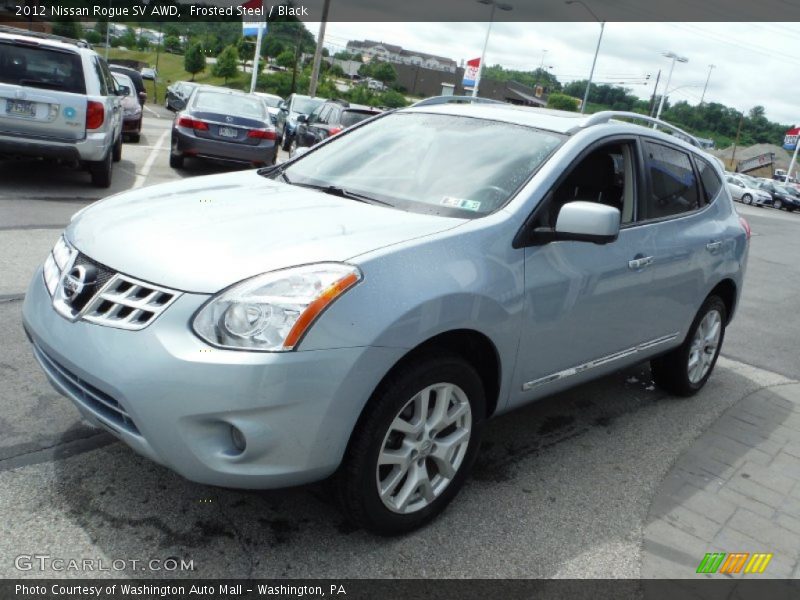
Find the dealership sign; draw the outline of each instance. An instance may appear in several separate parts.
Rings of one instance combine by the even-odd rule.
[[[787,150],[794,151],[797,144],[798,136],[800,134],[800,128],[794,128],[787,131],[784,139],[783,148]]]
[[[480,66],[480,58],[475,58],[467,62],[467,66],[465,70],[463,79],[462,83],[464,87],[474,87],[478,77],[478,73]]]

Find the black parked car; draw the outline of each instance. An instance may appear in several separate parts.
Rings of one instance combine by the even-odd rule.
[[[182,110],[186,105],[191,94],[200,84],[194,82],[184,81],[179,81],[170,85],[166,90],[165,107],[169,110],[176,112]]]
[[[364,105],[350,104],[344,101],[328,101],[318,107],[307,117],[301,115],[297,120],[297,132],[290,144],[290,156],[294,155],[298,147],[309,147],[355,124],[382,112],[384,112],[376,108]]]
[[[773,202],[772,207],[779,209],[785,209],[790,212],[800,209],[800,198],[795,190],[774,181],[766,180],[762,180],[757,184],[759,189],[766,191],[772,196]]]

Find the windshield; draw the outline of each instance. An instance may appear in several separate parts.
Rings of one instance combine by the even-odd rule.
[[[562,136],[524,126],[475,118],[448,115],[400,112],[390,114],[355,129],[308,153],[285,170],[288,180],[293,183],[326,187],[333,186],[376,199],[400,209],[453,216],[474,217],[484,215],[499,209],[561,143]]]
[[[303,114],[310,114],[318,106],[322,104],[325,100],[320,98],[300,97],[295,96],[291,109],[292,112]]]
[[[282,100],[281,98],[276,96],[272,96],[260,95],[260,97],[265,104],[269,107],[274,108],[278,106]]]
[[[194,110],[228,114],[264,120],[264,111],[263,104],[258,100],[254,98],[235,94],[228,94],[213,92],[199,92],[194,103]]]

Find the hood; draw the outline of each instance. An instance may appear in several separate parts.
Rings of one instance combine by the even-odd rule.
[[[78,213],[66,230],[67,239],[85,255],[111,268],[149,282],[184,291],[214,293],[229,285],[258,274],[292,266],[325,261],[344,261],[369,251],[452,228],[465,222],[461,219],[418,214],[372,205],[270,180],[252,171],[192,178],[118,194],[101,201]]]

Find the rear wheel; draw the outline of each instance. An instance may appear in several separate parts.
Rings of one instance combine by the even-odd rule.
[[[122,157],[122,153],[123,137],[121,132],[115,143],[113,147],[113,151],[112,156],[114,162],[119,162]]]
[[[112,153],[111,149],[101,161],[90,162],[88,166],[92,183],[95,187],[106,188],[110,187],[112,178]]]
[[[692,396],[704,386],[715,366],[724,338],[727,310],[723,301],[717,296],[712,295],[707,298],[698,312],[683,345],[668,353],[651,361],[651,369],[655,383],[669,392],[683,396]]]
[[[752,196],[748,194],[744,194],[741,199],[743,203],[748,205],[752,204]]]
[[[355,431],[336,479],[338,495],[343,511],[354,524],[383,535],[399,534],[418,528],[438,515],[454,497],[464,482],[478,452],[485,419],[485,399],[483,385],[474,368],[458,356],[439,352],[422,355],[400,367],[383,382],[373,395]]]
[[[175,169],[179,169],[183,168],[184,164],[184,155],[178,151],[176,140],[173,138],[171,141],[171,148],[169,158],[169,164],[171,168]]]
[[[773,207],[779,210],[783,208],[783,204],[781,200],[777,199],[776,199],[773,204]]]

